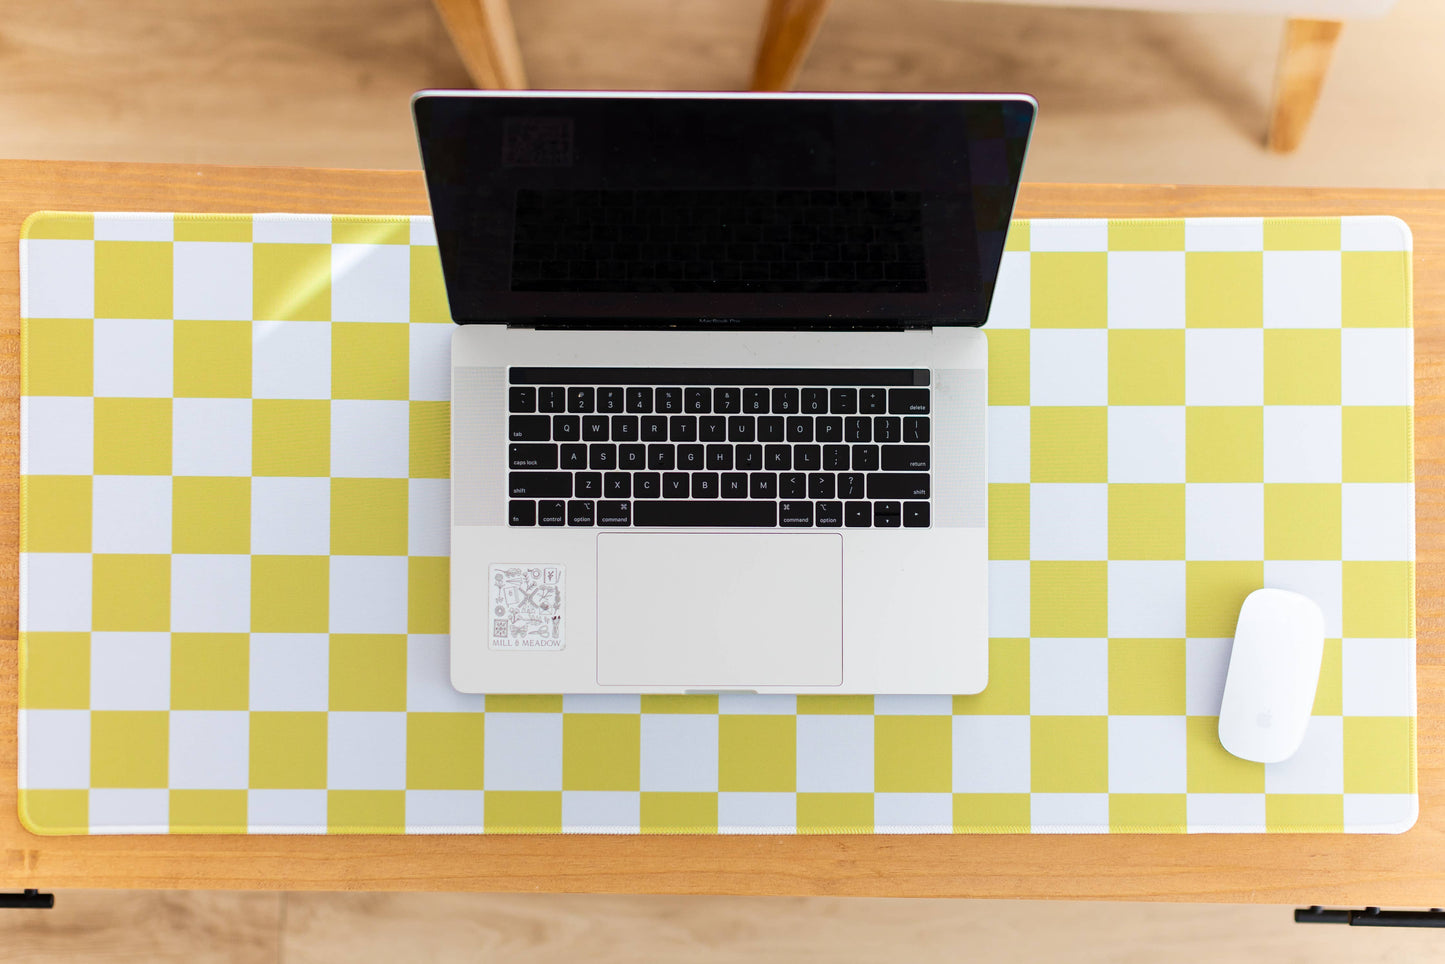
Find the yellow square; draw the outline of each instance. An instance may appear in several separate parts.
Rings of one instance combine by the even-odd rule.
[[[563,713],[563,698],[559,695],[488,695],[485,706],[487,711],[501,713]]]
[[[794,792],[796,779],[796,717],[789,715],[729,715],[718,716],[718,747],[719,791]]]
[[[988,404],[996,406],[1009,405],[1028,405],[1030,400],[1030,333],[1028,329],[998,329],[986,331],[988,351]]]
[[[1113,638],[1108,641],[1108,710],[1111,715],[1184,715],[1186,684],[1186,640],[1165,638],[1157,639]]]
[[[532,791],[486,791],[484,798],[484,826],[487,833],[560,833],[562,828],[562,792]]]
[[[1191,716],[1186,719],[1187,747],[1187,776],[1186,789],[1190,793],[1263,793],[1265,788],[1265,770],[1263,764],[1241,759],[1225,750],[1218,738],[1218,718],[1214,716]]]
[[[1004,251],[1012,251],[1029,252],[1031,239],[1031,223],[1027,220],[1013,220],[1008,228]]]
[[[981,693],[970,695],[954,695],[952,711],[955,715],[1028,715],[1030,708],[1029,672],[1030,661],[1028,638],[990,638],[989,644],[988,684]]]
[[[174,477],[172,493],[172,552],[177,553],[238,554],[249,553],[251,528],[250,509],[251,479],[244,477]]]
[[[1409,251],[1348,251],[1341,253],[1342,323],[1344,327],[1409,327],[1411,323],[1411,309],[1409,300],[1411,269]]]
[[[171,319],[172,315],[173,269],[173,251],[171,242],[145,241],[95,241],[94,246],[94,318]]]
[[[1116,483],[1108,485],[1108,557],[1117,560],[1183,560],[1185,556],[1185,484],[1122,484]]]
[[[1031,635],[1035,637],[1102,638],[1107,635],[1107,561],[1035,561],[1030,564],[1031,580],[1030,602],[1031,614]]]
[[[402,479],[349,478],[332,478],[331,483],[330,516],[331,552],[335,555],[382,555],[405,556],[408,550],[408,480]]]
[[[1177,406],[1185,404],[1185,342],[1183,330],[1143,330],[1115,329],[1108,332],[1108,398],[1111,405]]]
[[[187,790],[171,790],[169,796],[169,825],[171,833],[223,833],[242,834],[247,832],[248,794],[246,790],[191,789]]]
[[[1324,639],[1321,667],[1311,715],[1329,715],[1338,716],[1342,714],[1342,641],[1338,639]]]
[[[332,244],[381,244],[406,245],[410,243],[411,224],[409,218],[375,218],[333,217],[332,224]]]
[[[1263,224],[1263,246],[1265,250],[1320,250],[1339,251],[1341,244],[1341,222],[1339,217],[1301,218],[1265,218]]]
[[[1111,251],[1183,251],[1185,247],[1185,221],[1181,219],[1115,219],[1108,222],[1108,246]]]
[[[407,640],[404,635],[331,634],[329,649],[329,709],[333,711],[406,711]]]
[[[796,715],[871,715],[874,711],[874,697],[870,695],[800,695],[796,697]]]
[[[26,217],[21,227],[20,237],[29,240],[53,239],[58,240],[94,240],[94,215],[90,213],[51,211],[38,211]]]
[[[407,721],[406,785],[408,789],[435,790],[484,790],[484,755],[485,713],[409,713]]]
[[[20,683],[19,704],[22,709],[88,709],[90,697],[90,638],[87,632],[22,632],[19,636]]]
[[[640,829],[642,834],[716,834],[718,827],[718,798],[716,793],[696,792],[642,792],[640,796]]]
[[[1239,407],[1223,406],[1191,406],[1186,409],[1186,482],[1263,482],[1263,408],[1254,406]]]
[[[88,790],[46,790],[21,788],[18,792],[18,811],[20,822],[28,832],[39,835],[61,835],[84,834],[89,833],[88,808]]]
[[[445,634],[449,632],[449,557],[410,557],[408,561],[408,632],[416,634]]]
[[[1263,327],[1263,257],[1261,252],[1191,252],[1185,254],[1186,276],[1186,327]]]
[[[1033,716],[1031,720],[1031,788],[1034,793],[1106,793],[1108,789],[1108,745],[1107,716]]]
[[[177,213],[174,217],[174,240],[180,242],[219,242],[250,243],[253,238],[253,223],[251,215],[222,215]]]
[[[953,795],[953,828],[955,833],[1027,833],[1031,831],[1031,799],[1028,793],[959,793]]]
[[[444,479],[449,477],[450,438],[449,429],[449,401],[411,401],[409,405],[409,477],[414,478],[429,478]]]
[[[1263,561],[1186,561],[1186,636],[1197,638],[1216,638],[1233,637],[1238,613],[1246,596],[1255,590],[1263,587],[1264,571]]]
[[[89,396],[93,394],[93,323],[91,319],[31,319],[22,320],[22,347],[21,394],[29,396]]]
[[[106,398],[94,398],[93,470],[95,475],[169,475],[172,470],[172,400],[168,398]]]
[[[1347,406],[1342,409],[1342,478],[1344,482],[1408,482],[1413,480],[1413,440],[1411,409],[1405,406],[1377,406],[1365,407]]]
[[[1266,831],[1273,833],[1339,833],[1343,831],[1344,824],[1343,805],[1344,799],[1342,794],[1268,794],[1265,799],[1265,813]]]
[[[1416,791],[1415,770],[1415,721],[1413,717],[1362,717],[1351,716],[1343,718],[1344,793],[1412,793]]]
[[[92,480],[90,476],[51,476],[30,475],[20,477],[24,508],[21,518],[19,548],[21,552],[71,553],[87,553],[91,551],[92,501]]]
[[[1343,633],[1345,637],[1362,638],[1411,638],[1415,636],[1415,588],[1413,563],[1406,561],[1344,561],[1342,577],[1343,614]]]
[[[870,793],[798,793],[796,801],[796,829],[799,834],[849,834],[872,833],[874,829],[874,796]]]
[[[1030,413],[1031,433],[1031,482],[1106,482],[1108,473],[1107,407],[1064,407],[1033,407]]]
[[[173,328],[173,382],[175,397],[224,398],[250,398],[252,393],[252,322],[243,320],[175,320]]]
[[[334,322],[331,327],[332,345],[332,398],[344,399],[385,400],[407,400],[409,390],[409,331],[406,325],[391,323]]]
[[[94,631],[137,632],[162,632],[169,631],[171,558],[167,555],[111,555],[97,554],[92,557],[92,627]]]
[[[569,713],[563,715],[563,789],[571,791],[637,791],[640,787],[640,716],[635,714]]]
[[[250,720],[249,786],[254,789],[325,789],[327,782],[327,714],[323,712],[251,712]]]
[[[950,716],[904,716],[883,715],[874,717],[874,784],[876,792],[950,792],[952,788],[952,720]]]
[[[327,833],[345,833],[398,834],[405,832],[405,809],[406,795],[404,791],[384,790],[330,790],[327,795]]]
[[[1110,793],[1109,798],[1110,833],[1187,833],[1187,798],[1185,794],[1148,793]]]
[[[91,711],[91,787],[96,788],[162,788],[168,786],[168,761],[169,713],[162,711]]]
[[[1265,483],[1264,488],[1264,550],[1266,559],[1297,560],[1339,560],[1342,555],[1342,487],[1336,483],[1296,484]]]
[[[1339,329],[1271,329],[1264,332],[1264,400],[1266,405],[1339,405],[1341,401],[1341,342]]]
[[[251,632],[288,633],[324,633],[328,631],[329,617],[329,556],[261,556],[252,556],[251,579]]]
[[[1035,252],[1031,254],[1030,271],[1031,325],[1035,328],[1104,328],[1107,324],[1107,252]]]
[[[1030,488],[1028,483],[988,483],[988,558],[994,560],[1024,560],[1030,557]]]
[[[330,402],[325,400],[257,399],[252,404],[252,471],[254,476],[328,476],[330,472]]]
[[[253,245],[253,318],[264,321],[293,320],[330,321],[331,304],[331,246],[327,244],[258,243]]]
[[[450,324],[453,320],[449,307],[437,247],[416,245],[410,248],[410,322],[415,323],[421,322]]]
[[[703,694],[681,695],[659,694],[644,694],[641,698],[641,713],[648,713],[710,715],[716,715],[718,711],[718,699],[716,695]]]
[[[173,633],[171,637],[171,708],[175,710],[246,710],[249,705],[249,635],[242,633]]]

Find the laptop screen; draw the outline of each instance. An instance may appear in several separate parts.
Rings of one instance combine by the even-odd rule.
[[[455,321],[625,326],[704,325],[839,327],[908,324],[980,325],[987,317],[1035,110],[1027,96],[988,98],[942,95],[605,95],[436,92],[417,95],[413,106],[451,311]]]

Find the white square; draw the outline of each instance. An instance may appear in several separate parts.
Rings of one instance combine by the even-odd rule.
[[[90,706],[92,710],[163,711],[170,709],[171,674],[170,669],[170,634],[163,632],[93,632],[91,636],[91,656],[90,675],[91,691]]]
[[[251,550],[258,555],[327,555],[330,551],[330,478],[254,477],[251,484]]]
[[[409,325],[409,399],[417,400],[450,401],[451,370],[450,366],[453,325],[430,323],[418,323]]]
[[[479,712],[485,709],[485,696],[478,694],[465,694],[456,690],[450,683],[450,650],[449,637],[445,635],[410,635],[407,641],[407,709],[412,712]]]
[[[1271,588],[1285,589],[1307,596],[1319,606],[1324,615],[1325,638],[1342,638],[1342,563],[1338,561],[1264,561],[1264,586]]]
[[[987,406],[987,440],[988,446],[987,471],[989,483],[1029,483],[1031,471],[1030,410],[1029,406]]]
[[[330,560],[330,631],[334,633],[362,633],[403,634],[407,632],[407,601],[408,569],[406,557],[361,556],[333,556]]]
[[[1002,255],[998,277],[996,281],[993,300],[990,307],[987,324],[989,328],[1028,328],[1030,324],[1031,300],[1031,256],[1029,251],[1005,251]]]
[[[1132,638],[1182,638],[1185,634],[1186,591],[1186,569],[1183,561],[1157,560],[1111,560],[1108,565],[1108,632],[1111,637]]]
[[[1264,263],[1263,286],[1263,324],[1265,328],[1338,328],[1341,324],[1341,257],[1339,251],[1266,251],[1263,255]]]
[[[251,475],[252,435],[252,403],[250,399],[217,399],[177,398],[172,402],[173,434],[172,472],[181,476],[223,476],[242,477]]]
[[[92,578],[92,558],[89,553],[64,554],[24,553],[20,556],[19,628],[22,632],[63,631],[87,631],[91,629]]]
[[[259,215],[253,218],[252,237],[254,243],[303,243],[330,244],[332,235],[330,215],[279,215]]]
[[[1185,220],[1185,246],[1187,251],[1263,251],[1263,218],[1190,218]]]
[[[1341,331],[1341,402],[1348,406],[1387,405],[1410,405],[1413,401],[1414,372],[1413,351],[1413,328],[1346,328]]]
[[[1413,716],[1416,712],[1416,649],[1414,639],[1364,639],[1352,638],[1342,640],[1342,711],[1345,716]]]
[[[332,320],[339,322],[383,322],[408,323],[410,311],[410,249],[407,245],[385,244],[332,244]]]
[[[1347,483],[1342,486],[1342,558],[1346,560],[1409,560],[1414,558],[1415,500],[1413,483]]]
[[[616,791],[565,791],[562,795],[562,832],[579,833],[638,833],[640,828],[640,793]]]
[[[94,324],[94,396],[171,398],[173,392],[173,322],[168,319],[95,319]]]
[[[1030,401],[1033,406],[1102,406],[1108,403],[1107,329],[1033,329],[1030,333]]]
[[[89,240],[27,239],[21,241],[21,317],[26,318],[92,318],[94,314],[94,242]]]
[[[484,829],[484,792],[463,790],[407,790],[405,798],[405,818],[407,833],[481,833]]]
[[[1415,794],[1344,794],[1344,833],[1401,833],[1411,828],[1418,819],[1419,810],[1418,799]]]
[[[1188,329],[1185,334],[1185,400],[1187,405],[1259,406],[1263,404],[1263,329]]]
[[[642,714],[640,732],[640,790],[648,792],[716,792],[718,787],[718,717],[708,714]]]
[[[1030,712],[1034,715],[1108,715],[1108,664],[1106,639],[1035,638],[1030,640]]]
[[[1182,716],[1131,716],[1110,716],[1108,723],[1108,785],[1110,793],[1185,793],[1187,786],[1186,718]]]
[[[879,694],[874,696],[874,715],[879,716],[919,716],[924,715],[951,716],[953,709],[953,696],[944,694]]]
[[[174,789],[247,789],[249,780],[249,713],[245,711],[171,711],[169,719],[169,786]]]
[[[954,792],[989,793],[1028,793],[1031,786],[1031,736],[1030,719],[1026,716],[1010,716],[960,715],[953,717],[952,748],[952,788]]]
[[[328,796],[326,790],[263,790],[253,789],[248,792],[248,832],[257,834],[274,833],[296,834],[301,833],[324,834],[328,828]]]
[[[605,693],[563,694],[563,714],[600,714],[615,715],[622,714],[635,715],[641,713],[641,696],[636,694]]]
[[[251,587],[251,557],[247,555],[185,554],[172,556],[171,591],[171,630],[177,632],[243,633],[250,631]]]
[[[254,398],[325,399],[330,398],[331,352],[331,326],[325,322],[307,321],[258,321],[253,323],[252,392]]]
[[[1190,560],[1256,560],[1263,558],[1264,510],[1264,486],[1257,483],[1191,483],[1186,485],[1186,558]]]
[[[1108,255],[1108,324],[1110,328],[1140,328],[1144,329],[1183,328],[1185,324],[1185,256],[1183,252],[1111,251]]]
[[[1283,762],[1265,764],[1265,792],[1272,793],[1343,794],[1343,718],[1339,716],[1312,716],[1303,743],[1293,756]]]
[[[1054,484],[1034,483],[1030,489],[1030,555],[1033,560],[1104,560],[1108,554],[1108,487],[1105,483]]]
[[[1030,634],[1031,587],[1030,562],[1026,560],[989,560],[988,601],[989,636],[996,638],[1027,638]]]
[[[1109,829],[1109,794],[1091,793],[1033,793],[1030,798],[1032,832],[1037,833],[1107,833]]]
[[[399,712],[330,712],[328,716],[327,787],[334,790],[404,790],[406,786],[406,714]]]
[[[22,433],[20,475],[90,475],[93,470],[93,399],[89,397],[22,397],[20,401]]]
[[[1412,233],[1407,223],[1394,216],[1349,216],[1341,218],[1341,249],[1351,251],[1409,251],[1412,247]]]
[[[17,737],[19,757],[18,784],[19,789],[87,789],[90,784],[90,713],[86,710],[47,710],[23,709],[19,711]]]
[[[92,550],[97,553],[165,554],[172,552],[172,480],[170,476],[94,476],[92,483]]]
[[[437,242],[433,219],[428,216],[413,216],[410,220],[410,244],[414,246],[436,246]]]
[[[409,405],[406,401],[334,400],[331,404],[331,474],[336,477],[384,478],[407,478],[409,473]]]
[[[718,793],[718,833],[742,834],[796,833],[796,799],[793,793],[735,792]]]
[[[1185,410],[1182,406],[1110,406],[1107,415],[1108,477],[1111,483],[1181,483],[1186,479]]]
[[[1206,716],[1215,717],[1219,715],[1233,642],[1232,638],[1191,638],[1186,640],[1186,713],[1190,716]]]
[[[874,788],[874,718],[867,715],[817,715],[808,714],[797,717],[796,745],[797,788],[799,792],[845,792],[872,793]]]
[[[1340,483],[1342,471],[1341,409],[1337,406],[1289,406],[1271,405],[1263,408],[1264,467],[1264,482],[1313,483]]]
[[[171,242],[174,238],[174,215],[162,213],[97,212],[94,217],[94,238],[98,241],[144,241]]]
[[[1036,252],[1071,252],[1084,251],[1103,252],[1108,250],[1108,219],[1082,219],[1033,219],[1030,223],[1030,249]]]
[[[173,244],[173,313],[175,318],[190,320],[252,320],[252,283],[253,273],[252,244],[245,242],[192,242],[178,241]]]
[[[484,783],[488,790],[556,791],[562,790],[562,715],[545,713],[489,713],[485,724]]]
[[[739,692],[725,692],[718,696],[718,714],[777,715],[794,715],[796,711],[796,697],[791,695],[777,694],[763,694]]]
[[[446,479],[410,479],[408,505],[408,554],[415,556],[450,556],[450,481]]]
[[[324,634],[277,634],[255,633],[250,636],[249,693],[249,708],[254,711],[314,712],[327,710],[329,705],[329,637]]]
[[[875,832],[881,834],[895,833],[900,834],[951,833],[953,829],[952,795],[944,793],[875,793],[874,798],[874,818]]]
[[[1189,794],[1186,799],[1188,831],[1192,833],[1202,832],[1221,833],[1258,833],[1266,831],[1266,811],[1264,794]]]
[[[92,789],[88,795],[89,824],[91,834],[169,834],[169,791],[163,788],[155,789]]]

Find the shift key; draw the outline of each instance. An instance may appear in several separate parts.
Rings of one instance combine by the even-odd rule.
[[[572,478],[569,472],[514,472],[509,473],[509,491],[512,498],[569,498],[572,493]]]
[[[872,473],[867,476],[866,487],[867,497],[871,500],[913,500],[926,499],[930,497],[929,475],[924,473]]]

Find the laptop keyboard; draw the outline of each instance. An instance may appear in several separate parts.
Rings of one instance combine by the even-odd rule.
[[[509,520],[511,526],[804,528],[925,527],[930,525],[931,393],[927,369],[771,369],[511,368],[509,384],[508,446]]]

